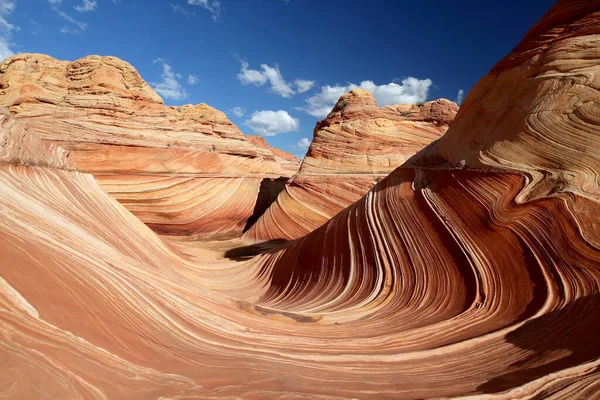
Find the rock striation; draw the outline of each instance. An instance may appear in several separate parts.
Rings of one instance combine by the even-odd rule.
[[[89,56],[73,62],[61,61],[42,54],[20,54],[9,58],[0,64],[0,104],[34,129],[42,140],[64,148],[82,171],[94,174],[100,185],[136,215],[160,233],[180,235],[207,235],[240,233],[251,215],[262,178],[291,175],[279,165],[271,147],[252,145],[243,133],[221,112],[205,104],[168,107],[131,65],[114,57]]]
[[[0,358],[7,366],[0,375],[0,388],[6,398],[109,398],[288,399],[292,398],[353,399],[485,398],[490,399],[586,399],[599,397],[600,367],[600,320],[600,196],[580,161],[600,151],[581,146],[576,139],[600,134],[600,113],[590,112],[585,125],[572,115],[555,127],[564,146],[546,147],[544,135],[526,135],[531,153],[504,166],[508,153],[493,167],[464,157],[454,167],[441,139],[411,158],[358,200],[315,231],[243,262],[200,263],[164,243],[159,236],[100,188],[92,175],[75,171],[58,146],[43,146],[33,138],[35,131],[1,116],[2,145],[0,161]],[[546,60],[555,48],[574,38],[578,39],[555,60],[556,73],[569,70],[555,84],[577,78],[577,64],[600,58],[600,2],[584,0],[560,0],[528,34],[512,55],[513,88],[521,86],[531,62]],[[582,70],[581,80],[560,102],[593,90],[600,67]],[[487,144],[497,152],[522,132],[507,130]],[[477,124],[479,111],[469,95],[470,112],[461,110],[461,116]],[[550,172],[574,168],[568,185]],[[454,124],[446,134],[461,138],[468,127]],[[535,91],[529,102],[553,101],[557,98]],[[487,76],[473,89],[477,94],[488,80]],[[448,148],[457,153],[469,155],[472,150]],[[499,103],[496,111],[503,114],[506,104]],[[515,127],[528,125],[514,120]]]
[[[280,149],[276,148],[270,146],[262,136],[258,135],[246,135],[248,141],[255,146],[266,149],[272,152],[276,160],[284,170],[293,173],[297,173],[300,166],[300,161],[293,155]]]
[[[316,229],[346,207],[359,199],[382,178],[424,147],[444,134],[459,108],[456,104],[444,98],[418,105],[401,105],[378,107],[370,92],[363,89],[355,89],[340,98],[326,119],[318,122],[315,128],[313,140],[299,170],[268,210],[244,236],[248,239],[259,240],[296,239]]]

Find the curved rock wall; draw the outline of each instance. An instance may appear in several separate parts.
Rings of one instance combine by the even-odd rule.
[[[593,180],[582,179],[571,159],[585,160],[600,149],[582,148],[575,139],[589,134],[588,127],[576,123],[561,131],[561,139],[572,147],[555,152],[566,156],[561,168],[575,167],[573,184],[566,186],[549,174],[536,184],[553,189],[527,201],[516,201],[529,188],[533,174],[510,165],[490,172],[488,166],[448,169],[442,156],[424,158],[437,144],[393,172],[364,196],[314,232],[244,262],[195,262],[170,246],[99,187],[91,175],[47,164],[54,147],[43,150],[37,167],[29,154],[27,164],[13,150],[0,167],[0,358],[6,365],[0,378],[4,398],[207,398],[276,399],[303,398],[336,399],[413,399],[430,398],[545,399],[598,398],[600,393],[600,320],[600,200]],[[567,39],[575,35],[580,39],[563,57],[583,60],[600,32],[600,1],[560,1],[535,29],[542,36],[552,35],[557,26]],[[548,169],[544,137],[538,147],[530,143],[529,159],[519,161],[534,171]],[[515,132],[507,130],[491,148],[511,140]],[[17,141],[21,136],[8,132],[2,137]],[[536,48],[536,39],[517,48]],[[2,123],[0,129],[16,129],[16,124]],[[586,94],[589,88],[581,84],[577,89]]]

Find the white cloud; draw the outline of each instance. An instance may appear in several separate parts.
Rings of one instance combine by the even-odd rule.
[[[296,86],[298,94],[299,93],[303,93],[309,90],[314,86],[315,82],[315,81],[308,80],[296,79],[294,82]]]
[[[238,117],[242,117],[244,114],[246,110],[244,108],[237,106],[238,107],[234,107],[231,111],[234,115]]]
[[[455,102],[459,105],[461,105],[462,102],[464,97],[464,91],[463,89],[459,89],[457,95]]]
[[[13,50],[11,48],[11,43],[10,43],[6,40],[4,38],[0,38],[0,61],[1,61],[15,54]]]
[[[191,85],[194,85],[199,83],[199,80],[197,76],[190,74],[187,78],[187,83]]]
[[[60,9],[56,6],[52,6],[52,10],[58,15],[62,18],[75,26],[74,28],[71,28],[64,26],[59,30],[63,33],[79,33],[87,29],[87,24],[82,22],[78,21]]]
[[[304,149],[304,150],[308,149],[311,143],[311,141],[307,138],[301,138],[300,141],[297,142],[295,148]]]
[[[13,11],[16,5],[14,1],[10,0],[0,0],[0,32],[9,32],[16,29],[14,25],[10,24],[5,18],[7,16]]]
[[[74,7],[74,9],[80,12],[87,12],[96,10],[97,6],[97,1],[95,0],[82,0],[82,3],[79,5]]]
[[[154,90],[164,98],[176,100],[181,100],[187,97],[187,93],[177,80],[180,75],[173,72],[172,67],[159,57],[158,59],[154,60],[154,63],[160,63],[163,71],[161,75],[162,81],[157,83],[150,83]]]
[[[7,21],[6,18],[15,8],[15,2],[11,0],[0,0],[0,61],[15,54],[12,48],[14,44],[11,42],[12,36],[12,31],[20,29]]]
[[[67,34],[77,34],[81,33],[81,31],[77,29],[71,28],[67,26],[63,26],[58,30],[62,33]]]
[[[271,67],[265,64],[261,64],[262,71],[256,70],[248,69],[249,64],[245,61],[241,61],[241,71],[238,75],[238,78],[244,86],[251,83],[257,86],[261,86],[268,82],[270,83],[273,92],[283,97],[288,98],[292,96],[296,93],[288,83],[284,79],[276,63],[274,67]]]
[[[279,133],[283,133],[293,131],[297,131],[299,128],[299,124],[298,119],[292,117],[285,111],[281,110],[277,111],[266,110],[264,111],[257,111],[253,113],[251,119],[245,121],[245,124],[251,128],[254,133],[257,133],[263,136],[273,136]]]
[[[174,12],[178,12],[189,18],[193,16],[195,17],[196,15],[195,13],[187,11],[187,10],[179,5],[174,5],[176,4],[169,3],[170,6]]]
[[[356,85],[342,86],[331,86],[327,85],[322,87],[319,93],[306,99],[308,106],[304,109],[307,113],[316,117],[325,117],[331,110],[339,98],[340,96],[356,87]]]
[[[57,5],[55,4],[61,4],[62,0],[48,0],[49,3]]]
[[[212,15],[213,22],[217,20],[220,14],[220,2],[216,0],[188,0],[187,3],[191,5],[196,5],[201,7],[209,11]]]
[[[30,20],[30,22],[33,26],[33,30],[31,31],[31,35],[38,35],[42,29],[40,28],[42,28],[41,24],[38,23],[34,20]]]
[[[351,83],[345,86],[333,86],[327,85],[322,87],[319,93],[306,99],[308,106],[303,109],[307,113],[316,117],[323,118],[329,113],[341,95],[359,87],[370,91],[379,106],[383,106],[403,103],[412,104],[426,101],[429,89],[432,84],[431,79],[425,79],[421,80],[413,77],[409,77],[402,80],[401,85],[394,82],[383,85],[377,85],[371,81],[364,81],[359,85]]]

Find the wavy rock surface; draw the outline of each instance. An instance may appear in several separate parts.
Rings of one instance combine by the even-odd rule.
[[[517,201],[523,193],[528,193],[533,174],[509,166],[489,172],[487,167],[444,169],[445,159],[430,157],[433,146],[379,182],[368,194],[311,234],[244,262],[194,263],[159,239],[156,234],[102,190],[91,175],[69,170],[22,164],[13,149],[0,168],[0,272],[0,358],[5,366],[0,381],[4,398],[105,398],[380,399],[384,398],[591,399],[600,397],[600,320],[600,200],[595,187],[563,186],[549,174],[536,183],[542,187],[555,185],[556,190],[527,201]],[[559,30],[556,41],[577,36],[578,44],[565,53],[564,63],[581,58],[585,63],[600,32],[600,3],[580,0],[561,1],[532,29],[544,38]],[[562,139],[573,144],[563,155],[598,153],[600,149],[580,148],[572,138],[596,133],[600,128],[600,115],[584,126],[573,120],[562,132]],[[532,171],[546,170],[542,137],[527,161]],[[535,49],[540,40],[529,35],[520,46]],[[8,132],[2,137],[14,140],[22,137]],[[40,158],[42,164],[54,155],[43,153]],[[505,141],[516,132],[505,131]],[[7,122],[0,129],[11,129]]]
[[[140,218],[162,233],[179,234],[212,234],[240,232],[251,215],[262,178],[291,174],[281,168],[271,148],[253,145],[223,113],[205,104],[168,107],[131,65],[114,57],[89,56],[73,62],[60,61],[42,54],[21,54],[6,59],[0,66],[0,103],[37,131],[42,140],[66,149],[81,171],[94,174],[101,185]]]
[[[598,74],[599,62],[597,31],[597,14],[583,10],[582,1],[574,1],[571,6],[564,3],[559,7],[555,7],[536,25],[527,34],[523,41],[491,70],[469,93],[448,133],[425,153],[416,164],[423,165],[507,171],[525,174],[529,177],[529,185],[522,199],[542,197],[556,191],[572,191],[576,193],[598,195],[600,162],[600,131],[598,127],[600,78]],[[588,10],[595,10],[597,1],[588,1]]]
[[[326,119],[318,122],[315,128],[313,140],[299,170],[268,210],[244,236],[248,239],[259,240],[294,239],[313,231],[346,207],[359,199],[380,180],[424,147],[441,136],[447,129],[458,109],[455,103],[441,99],[419,105],[401,105],[378,107],[370,92],[362,89],[355,89],[340,98]]]

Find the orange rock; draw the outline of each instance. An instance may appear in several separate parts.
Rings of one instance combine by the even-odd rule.
[[[401,105],[378,107],[370,92],[362,89],[355,89],[340,98],[326,119],[318,122],[315,128],[313,140],[298,172],[267,211],[243,237],[258,240],[291,239],[300,237],[319,227],[343,209],[360,198],[383,177],[424,147],[440,137],[447,129],[458,109],[456,104],[445,99],[441,99],[419,105]]]
[[[294,173],[298,172],[300,165],[300,161],[293,155],[280,149],[271,147],[262,136],[256,135],[246,135],[249,142],[255,146],[267,149],[273,153],[276,159],[281,166],[286,170]]]
[[[71,170],[76,170],[75,164],[71,159],[69,153],[60,147],[52,144],[43,142],[31,128],[15,119],[6,108],[0,107],[0,164],[28,165],[32,166]]]
[[[0,358],[5,366],[0,377],[4,398],[115,398],[284,399],[295,398],[344,399],[486,398],[503,399],[597,399],[600,376],[600,241],[600,195],[581,164],[600,149],[580,146],[582,138],[593,135],[600,122],[591,113],[585,122],[554,126],[558,149],[546,145],[546,136],[526,134],[527,157],[506,165],[509,155],[497,159],[497,172],[466,162],[463,168],[450,168],[440,141],[395,170],[358,201],[309,234],[245,261],[196,262],[179,248],[168,246],[149,228],[101,189],[92,176],[64,167],[63,152],[34,140],[34,130],[12,122],[8,115],[1,117],[0,200]],[[575,66],[599,57],[600,2],[584,0],[561,0],[535,28],[538,35],[518,48],[535,49],[540,39],[558,34],[556,41],[579,39],[556,59]],[[527,164],[532,171],[557,171],[572,167],[574,179],[567,184],[549,173],[537,182],[536,199],[517,201],[530,191],[531,173],[517,169]],[[585,70],[585,79],[572,90],[585,98],[600,70]],[[513,59],[527,65],[528,55],[544,61],[549,54],[533,51]],[[524,132],[507,130],[491,150]],[[547,93],[532,92],[531,103],[556,100]],[[473,109],[461,117],[481,125]],[[468,156],[472,149],[448,149]],[[587,173],[598,177],[592,162]],[[566,79],[581,79],[574,70]],[[514,127],[526,126],[522,120],[514,120]],[[519,118],[531,121],[531,114],[523,113]],[[515,76],[515,88],[523,82]]]
[[[509,171],[529,176],[527,188],[520,196],[520,200],[542,197],[557,191],[569,191],[586,195],[592,193],[597,196],[599,176],[594,172],[600,170],[600,124],[600,104],[597,93],[600,88],[598,77],[600,70],[598,44],[592,37],[598,29],[598,17],[594,11],[597,1],[591,1],[585,15],[581,14],[581,1],[573,1],[570,7],[564,0],[550,10],[541,21],[532,27],[520,44],[494,67],[468,94],[448,133],[437,143],[412,162],[416,165],[440,164],[444,167]]]
[[[252,145],[239,129],[221,112],[205,104],[168,107],[131,65],[114,57],[89,56],[73,62],[61,61],[42,54],[20,54],[9,58],[0,64],[0,103],[35,130],[44,141],[64,148],[82,171],[94,174],[101,185],[139,217],[162,233],[177,234],[203,234],[240,233],[253,212],[261,178],[290,175],[288,160],[284,169],[270,147]]]

